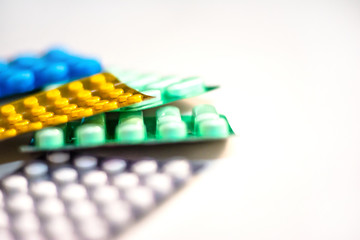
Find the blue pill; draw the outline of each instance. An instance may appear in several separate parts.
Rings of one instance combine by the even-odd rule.
[[[34,89],[35,87],[34,82],[35,84],[35,79],[33,74],[31,71],[23,70],[10,70],[6,71],[4,79],[2,79],[3,83],[2,82],[3,94],[5,96],[18,93],[22,93],[30,91]]]
[[[70,55],[63,49],[59,48],[52,48],[54,49],[50,49],[44,56],[44,58],[50,61],[61,62],[66,62]]]
[[[32,69],[34,65],[39,64],[37,63],[41,62],[41,59],[32,55],[24,55],[17,57],[17,58],[10,62],[10,65],[18,68],[25,69]]]
[[[0,61],[0,72],[4,71],[8,66],[7,63],[1,60]]]
[[[37,86],[41,86],[46,84],[50,84],[62,82],[70,80],[69,79],[69,70],[66,64],[62,63],[52,63],[45,67],[37,73],[36,84]]]
[[[98,73],[102,71],[102,67],[99,61],[98,61],[94,59],[85,59],[77,58],[69,62],[70,66],[70,74],[71,78],[79,78],[89,76]]]

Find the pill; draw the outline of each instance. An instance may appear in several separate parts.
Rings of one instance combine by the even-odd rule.
[[[41,61],[42,60],[34,55],[30,54],[24,54],[17,56],[15,59],[10,62],[10,63],[12,66],[16,66],[20,68],[29,68],[33,67],[33,66]]]
[[[65,49],[59,48],[51,48],[53,49],[49,49],[44,56],[47,59],[53,61],[65,61],[69,56]]]
[[[103,84],[106,82],[106,79],[104,75],[101,74],[97,74],[90,77],[90,82],[91,86],[93,89],[97,89]]]
[[[95,74],[101,72],[102,68],[100,62],[94,59],[81,59],[81,60],[72,66],[71,67],[71,76],[74,78],[79,78]]]
[[[74,231],[73,224],[67,217],[63,216],[58,216],[47,220],[47,221],[43,223],[44,231],[49,239],[54,240],[60,240],[64,239],[69,240],[77,240],[78,238],[75,233]]]
[[[100,206],[100,207],[115,201],[119,199],[120,197],[120,195],[118,190],[116,187],[107,185],[102,186],[98,187],[92,192],[91,196],[94,202]]]
[[[33,213],[25,213],[27,214],[22,214],[14,218],[13,223],[13,227],[16,235],[21,236],[22,236],[35,233],[39,233],[40,231],[40,222],[38,217]]]
[[[25,177],[24,177],[20,175],[13,175],[6,177],[2,182],[2,184],[6,193],[8,194],[17,193],[26,193],[28,190],[28,182]]]
[[[48,167],[45,163],[41,162],[32,162],[24,168],[24,172],[26,176],[30,179],[37,179],[46,177],[46,176],[48,172]]]
[[[120,173],[125,171],[127,166],[126,161],[122,159],[116,158],[112,158],[114,159],[109,159],[103,162],[102,165],[102,169],[109,175],[113,176]]]
[[[214,114],[218,115],[218,114],[214,106],[209,104],[201,104],[196,106],[195,106],[192,111],[193,112],[193,116],[197,117],[202,115],[205,114]]]
[[[129,122],[129,123],[120,124],[116,127],[115,131],[115,135],[116,141],[126,143],[135,143],[143,141],[145,138],[146,131],[145,126],[142,122],[142,124],[133,123]]]
[[[3,86],[7,91],[7,95],[9,95],[27,92],[33,90],[35,87],[35,78],[34,73],[28,70],[13,70],[9,72],[9,76],[3,81]]]
[[[66,163],[70,160],[70,154],[66,152],[56,152],[52,153],[49,153],[46,158],[48,162],[54,165],[62,165]]]
[[[108,226],[104,220],[98,217],[94,217],[86,219],[79,224],[78,230],[82,238],[80,239],[91,240],[98,240],[109,239],[109,230]]]
[[[78,176],[78,174],[75,169],[74,169],[70,167],[63,167],[54,171],[52,174],[54,180],[57,184],[62,185],[73,183],[77,182]]]
[[[141,111],[132,111],[130,112],[120,112],[119,115],[119,123],[121,124],[127,122],[134,122],[134,121],[143,123],[143,112]]]
[[[60,195],[61,199],[65,201],[66,203],[70,203],[78,201],[87,199],[88,195],[86,190],[85,187],[79,184],[73,183],[66,185],[62,190],[61,188]]]
[[[98,170],[92,170],[85,174],[82,178],[82,182],[86,187],[90,189],[94,189],[97,187],[102,186],[106,184],[108,180],[106,173],[102,171]]]
[[[199,124],[199,135],[204,137],[215,138],[220,138],[225,137],[229,135],[229,131],[227,123],[224,118],[219,118],[217,119],[212,119],[201,121]]]
[[[9,104],[7,105],[5,105],[1,107],[1,114],[4,116],[9,116],[16,113],[15,111],[15,107],[13,105]]]
[[[77,96],[78,93],[83,90],[83,84],[79,81],[76,81],[69,83],[68,88],[69,92],[74,96]]]
[[[172,76],[162,77],[159,81],[147,85],[145,90],[159,90],[162,92],[169,86],[176,83],[180,82],[183,79],[180,77]]]
[[[131,171],[132,171],[141,177],[152,174],[157,172],[158,168],[158,166],[155,160],[142,160],[135,163],[131,166]]]
[[[89,155],[81,155],[83,156],[78,156],[74,158],[74,165],[77,170],[81,173],[84,173],[88,171],[92,170],[96,168],[98,163],[98,159],[96,157]]]
[[[135,174],[134,173],[124,172],[125,173],[121,173],[115,176],[112,181],[113,185],[120,189],[121,190],[130,189],[139,185],[140,181],[139,182],[139,177]]]
[[[131,223],[132,223],[133,219],[133,215],[130,207],[127,203],[122,200],[118,200],[118,201],[107,204],[104,206],[102,212],[105,218],[114,232],[116,233],[122,230]]]
[[[104,128],[98,125],[94,124],[84,124],[76,129],[76,144],[80,146],[98,145],[104,143],[105,141],[105,132]]]
[[[15,238],[8,228],[0,228],[0,239],[5,240],[15,240]]]
[[[96,216],[98,214],[96,205],[91,201],[89,200],[81,200],[70,204],[69,210],[69,214],[73,220],[74,219],[76,221],[80,221],[85,219],[88,218]]]
[[[142,101],[143,99],[143,95],[141,94],[135,94],[133,95],[128,97],[127,99],[127,103],[130,104],[138,103]]]
[[[155,173],[150,175],[145,178],[145,185],[154,191],[156,197],[158,201],[160,201],[164,199],[164,198],[172,193],[174,189],[173,183],[171,178],[169,175],[162,173]]]
[[[193,112],[194,122],[194,127],[195,132],[198,132],[198,127],[200,122],[206,120],[214,119],[218,119],[219,117],[219,116],[214,106],[209,104],[202,104],[194,107],[192,111]]]
[[[50,101],[54,101],[60,98],[61,98],[61,92],[57,89],[53,89],[48,91],[47,91],[45,95],[46,95],[46,99]]]
[[[157,133],[157,139],[161,140],[174,141],[178,140],[183,139],[187,136],[187,127],[185,123],[186,122],[181,121],[179,122],[167,122],[160,124],[158,124]]]
[[[5,211],[1,209],[0,212],[0,229],[7,228],[9,228],[10,223],[9,221],[9,217]]]
[[[174,106],[168,106],[164,107],[158,108],[156,112],[157,124],[160,124],[168,122],[177,122],[181,121],[180,109]]]
[[[133,188],[125,190],[124,197],[130,204],[132,207],[134,211],[135,216],[138,217],[142,216],[144,214],[149,211],[155,206],[155,202],[154,193],[148,188],[144,186],[138,186]]]
[[[35,97],[29,97],[25,99],[24,99],[23,103],[26,108],[33,108],[39,105],[38,99]]]
[[[57,190],[56,186],[53,182],[49,181],[39,181],[41,182],[36,182],[32,184],[30,188],[30,192],[33,197],[38,200],[46,198],[53,198],[57,196]]]
[[[170,176],[174,179],[175,183],[179,185],[183,183],[191,176],[192,172],[191,167],[188,161],[183,159],[179,159],[175,160],[172,160],[164,164],[163,168],[162,166],[162,171]]]
[[[205,92],[205,88],[202,79],[196,77],[192,77],[181,81],[182,82],[176,83],[171,85],[166,88],[166,94],[170,97],[179,98],[191,95],[199,94],[200,93]]]
[[[60,199],[56,198],[47,198],[40,201],[37,207],[39,216],[42,218],[46,219],[53,218],[59,216],[65,215],[65,208],[63,203]]]
[[[26,212],[30,212],[34,211],[34,203],[32,198],[28,194],[22,193],[16,193],[8,198],[7,201],[7,208],[10,213],[15,214],[20,214]]]
[[[70,76],[68,67],[66,64],[62,63],[50,63],[40,71],[38,73],[36,76],[35,83],[36,87],[37,87],[49,84],[63,82],[68,81]]]
[[[150,74],[146,74],[139,76],[137,79],[128,83],[129,86],[139,91],[141,91],[145,89],[147,84],[150,84],[156,82],[160,80],[160,78],[158,75]]]

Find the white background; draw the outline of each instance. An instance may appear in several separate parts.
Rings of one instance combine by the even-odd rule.
[[[196,155],[208,151],[216,158],[222,158],[184,190],[124,236],[126,240],[213,239],[360,239],[360,117],[359,110],[360,94],[360,3],[356,1],[131,1],[16,1],[0,1],[0,56],[7,58],[28,50],[37,53],[54,44],[60,44],[78,52],[98,56],[105,64],[162,73],[173,73],[203,76],[208,83],[220,83],[222,87],[220,91],[177,104],[184,109],[201,101],[215,104],[219,111],[227,115],[238,137],[223,144],[216,145],[187,146],[169,151],[169,155],[183,153]]]

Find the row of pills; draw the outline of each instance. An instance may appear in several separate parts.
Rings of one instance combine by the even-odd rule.
[[[2,119],[0,122],[0,139],[15,135],[21,133],[40,129],[47,126],[56,125],[102,112],[111,110],[143,101],[144,95],[122,84],[112,76],[107,74],[98,74],[87,78],[64,85],[59,88],[51,90],[2,106],[0,110]]]
[[[132,162],[117,158],[110,158],[100,162],[97,157],[86,155],[71,158],[68,153],[57,152],[50,154],[46,157],[47,162],[39,161],[33,162],[27,165],[18,173],[1,180],[2,189],[0,193],[0,233],[1,239],[49,239],[53,240],[68,239],[94,240],[101,239],[106,239],[119,234],[171,195],[174,191],[187,182],[190,178],[203,164],[195,164],[181,158],[163,162],[158,162],[152,159],[148,159]]]
[[[0,61],[0,98],[3,97],[15,94],[27,92],[49,84],[59,83],[63,83],[71,80],[88,76],[101,72],[102,66],[98,60],[74,55],[62,49],[51,49],[41,57],[34,55],[22,55],[18,56],[9,62]]]
[[[109,69],[109,71],[121,79],[125,83],[133,88],[143,92],[148,95],[155,96],[150,101],[144,102],[128,107],[128,109],[137,109],[150,104],[154,105],[158,105],[163,102],[167,102],[171,101],[175,99],[185,98],[195,96],[206,92],[207,88],[204,83],[202,79],[198,77],[189,77],[167,76],[162,76],[154,74],[146,74],[138,73],[130,71],[123,71],[116,69]]]
[[[182,119],[179,108],[172,106],[166,106],[158,109],[156,113],[156,128],[155,132],[150,132],[154,130],[151,126],[147,130],[142,111],[134,112],[120,112],[118,123],[114,131],[114,141],[118,143],[143,143],[147,141],[152,142],[155,140],[163,142],[180,141],[185,139],[194,137],[207,138],[222,138],[227,137],[230,133],[229,126],[227,122],[224,118],[220,117],[213,105],[204,104],[194,107],[193,112],[193,116],[186,122]],[[87,121],[79,126],[75,127],[74,134],[75,145],[84,147],[96,145],[101,145],[107,143],[107,122],[102,114],[102,119],[97,121]],[[44,149],[53,149],[60,148],[70,143],[65,141],[65,135],[69,130],[66,128],[50,128],[39,131],[35,134],[35,141],[36,147]]]

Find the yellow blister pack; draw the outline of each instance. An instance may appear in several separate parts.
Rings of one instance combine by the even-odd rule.
[[[36,94],[30,96],[7,104],[0,107],[0,140],[12,137],[24,133],[64,123],[70,121],[127,106],[152,98],[152,97],[141,93],[123,83],[110,73],[101,73],[66,84],[54,89]]]

